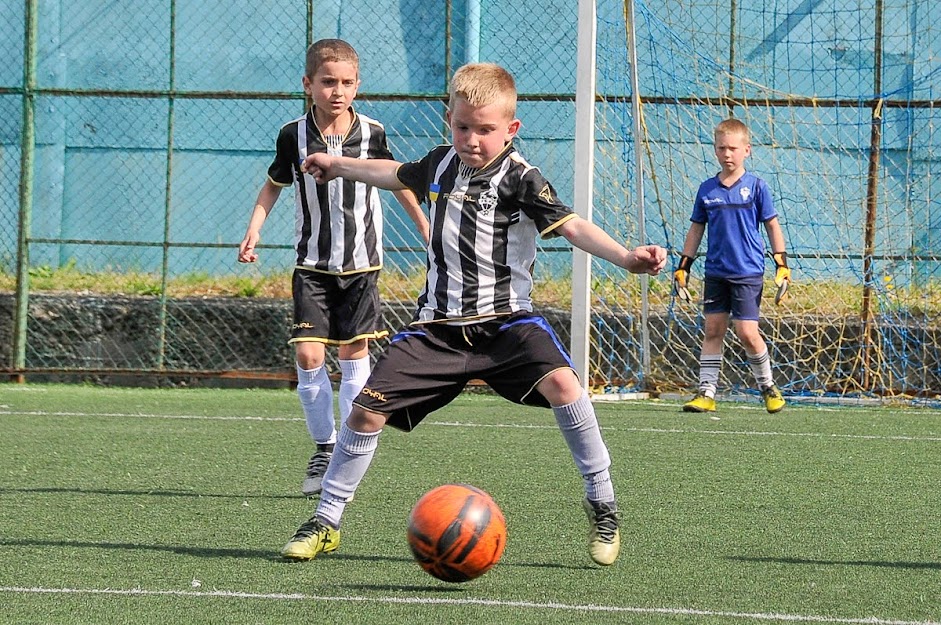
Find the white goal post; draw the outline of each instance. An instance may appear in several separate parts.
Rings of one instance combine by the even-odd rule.
[[[597,11],[596,0],[579,0],[578,13],[576,88],[575,100],[576,112],[575,137],[574,208],[577,214],[587,220],[592,222],[594,183],[595,120],[596,84]],[[589,359],[591,348],[591,256],[576,248],[573,252],[571,319],[571,354],[578,375],[584,387],[588,388],[590,382]],[[636,138],[641,134],[641,115],[634,32],[634,0],[625,0],[628,46],[630,64],[633,131]],[[650,372],[648,275],[641,275],[641,360],[644,376]],[[630,247],[646,243],[643,182],[643,176],[638,174],[635,178],[637,203],[636,210],[638,241],[625,243]],[[638,172],[642,171],[643,143],[635,140],[635,160]],[[608,399],[635,398],[644,394],[622,393]]]
[[[596,81],[596,11],[595,0],[579,0],[577,43],[575,155],[574,196],[574,208],[577,214],[588,221],[592,221],[594,154],[594,124]],[[589,383],[590,312],[591,257],[585,252],[575,247],[573,254],[571,317],[571,355],[579,378],[586,389]]]

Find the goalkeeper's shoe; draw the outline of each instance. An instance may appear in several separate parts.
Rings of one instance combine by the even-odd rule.
[[[786,403],[780,390],[774,385],[761,388],[761,395],[765,404],[767,412],[772,414],[777,413],[784,409]]]
[[[301,525],[289,542],[282,549],[280,554],[283,558],[296,561],[313,559],[318,553],[329,553],[338,549],[340,542],[340,534],[338,530],[323,523],[315,517],[311,519]]]
[[[683,411],[700,413],[716,411],[716,403],[714,398],[708,396],[703,393],[698,393],[695,397],[683,405]]]
[[[329,445],[318,445],[317,451],[312,455],[308,463],[304,479],[302,485],[302,493],[307,497],[320,493],[322,489],[322,480],[332,456],[333,444]]]
[[[582,502],[590,523],[589,534],[589,554],[595,563],[605,566],[613,564],[618,557],[620,545],[619,524],[617,509],[615,502],[592,502],[586,498]]]

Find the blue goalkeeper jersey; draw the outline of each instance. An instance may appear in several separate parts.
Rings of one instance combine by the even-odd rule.
[[[690,221],[707,225],[707,249],[704,272],[706,276],[724,278],[748,277],[764,275],[765,259],[765,246],[761,228],[765,222],[777,216],[770,191],[765,181],[746,171],[741,178],[730,187],[725,187],[716,176],[705,181],[699,186]]]

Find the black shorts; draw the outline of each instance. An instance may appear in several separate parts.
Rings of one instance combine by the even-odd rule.
[[[511,316],[466,326],[457,326],[434,323],[411,327],[395,335],[375,364],[363,390],[353,402],[367,410],[388,415],[387,424],[409,432],[428,414],[448,404],[474,379],[482,380],[501,396],[516,404],[549,407],[548,402],[534,387],[550,373],[561,368],[575,369],[568,353],[546,320],[531,313],[518,313]]]
[[[378,288],[378,271],[371,271],[342,276],[295,268],[292,281],[294,315],[290,342],[311,341],[337,345],[353,343],[358,340],[381,338],[389,335],[383,324]]]

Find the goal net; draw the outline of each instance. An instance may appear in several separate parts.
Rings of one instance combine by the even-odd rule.
[[[716,123],[732,115],[750,126],[753,151],[745,166],[769,182],[785,236],[793,278],[789,299],[780,307],[773,305],[773,263],[768,258],[761,327],[769,346],[776,383],[788,394],[879,395],[932,397],[941,392],[939,251],[941,129],[941,15],[925,0],[860,3],[851,0],[753,1],[656,0],[598,1],[594,219],[606,230],[635,246],[642,217],[648,242],[665,244],[671,251],[667,277],[677,266],[698,184],[718,171],[711,136]],[[639,389],[688,392],[696,388],[703,323],[700,306],[683,304],[671,294],[671,279],[650,280],[650,290],[642,294],[638,281],[601,262],[592,263],[589,378],[595,393],[618,393]],[[742,349],[730,330],[726,338],[720,392],[748,392],[755,386]],[[640,342],[639,311],[648,304],[650,344]],[[702,258],[692,269],[693,298],[702,294]],[[636,80],[640,115],[634,116],[632,81]],[[630,63],[630,37],[636,42],[636,64]]]

